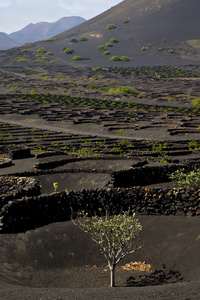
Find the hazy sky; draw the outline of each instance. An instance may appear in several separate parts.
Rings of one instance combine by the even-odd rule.
[[[36,23],[42,21],[51,22],[55,22],[60,18],[66,16],[80,16],[88,20],[89,19],[103,12],[113,6],[123,1],[121,0],[59,0],[0,0],[0,32],[10,33],[21,29],[30,23]]]

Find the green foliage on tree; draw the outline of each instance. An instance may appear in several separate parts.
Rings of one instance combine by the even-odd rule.
[[[200,187],[200,169],[196,169],[191,171],[187,173],[186,174],[184,167],[183,169],[177,170],[168,177],[176,184],[181,187],[188,187],[193,188]]]
[[[129,212],[126,212],[121,215],[116,215],[111,218],[94,216],[89,218],[88,214],[83,211],[78,214],[77,221],[72,220],[74,224],[87,233],[95,243],[99,246],[101,251],[104,255],[107,260],[109,266],[111,278],[110,281],[110,286],[113,287],[115,286],[115,268],[118,263],[128,254],[133,253],[138,249],[142,247],[137,245],[136,240],[140,231],[142,227],[139,221],[135,218],[135,214],[129,215]]]

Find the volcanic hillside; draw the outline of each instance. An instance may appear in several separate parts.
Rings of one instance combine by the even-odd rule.
[[[14,62],[17,66],[21,63],[25,66],[39,66],[45,68],[68,65],[79,66],[121,66],[156,65],[176,65],[199,64],[200,46],[200,37],[199,33],[200,21],[199,15],[200,9],[200,2],[197,0],[124,0],[124,1],[92,19],[49,40],[35,43],[0,53],[0,62],[2,66],[10,64]],[[44,48],[41,57],[35,57],[39,48]],[[110,58],[114,56],[118,56],[120,61],[111,61]],[[79,56],[81,60],[73,60],[74,56]],[[126,57],[128,61],[120,60],[122,56]],[[68,53],[64,53],[65,48],[69,48]],[[24,48],[24,52],[19,52]],[[21,57],[24,61],[20,62]]]

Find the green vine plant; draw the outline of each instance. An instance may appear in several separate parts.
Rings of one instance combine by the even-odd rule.
[[[185,171],[184,167],[183,169],[177,170],[173,173],[169,175],[169,179],[171,179],[173,183],[174,183],[181,187],[186,187],[195,188],[200,186],[200,167],[199,169],[195,169],[189,172],[185,172]]]

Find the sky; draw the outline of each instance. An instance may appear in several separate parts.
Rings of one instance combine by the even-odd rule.
[[[8,34],[19,30],[31,23],[35,23],[44,21],[49,22],[54,22],[63,17],[72,16],[79,16],[84,18],[88,20],[123,1],[121,0],[58,0],[0,0],[0,32],[4,32]]]

